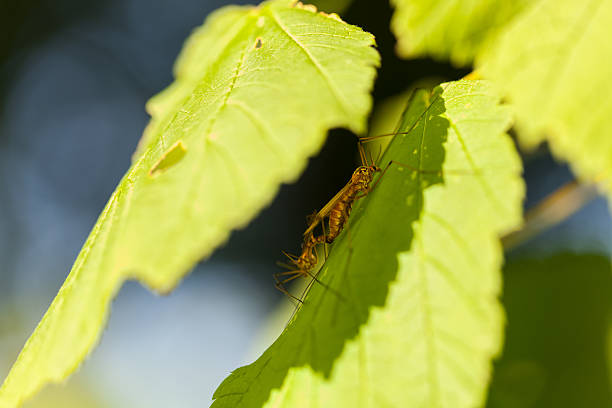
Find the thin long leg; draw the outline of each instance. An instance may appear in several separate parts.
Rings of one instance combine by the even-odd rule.
[[[295,255],[288,253],[284,251],[281,251],[284,255],[292,261],[295,262],[299,257]]]
[[[272,274],[276,282],[275,287],[289,297],[298,301],[300,303],[304,303],[300,299],[290,293],[283,285],[293,280],[303,276],[303,271],[297,270],[298,271],[288,271]],[[292,273],[295,275],[282,280],[279,279],[280,276],[291,274]]]
[[[322,230],[322,234],[324,238],[323,241],[324,255],[326,260],[328,258],[327,245],[327,230],[325,224],[325,217],[323,217],[320,221],[321,228]]]
[[[295,305],[295,307],[292,313],[285,326],[288,326],[289,324],[293,319],[295,315],[299,309],[299,306],[304,304],[304,301],[300,300],[299,304]],[[306,286],[302,292],[300,296],[301,299],[304,299],[306,294],[310,288],[314,280],[311,280]]]
[[[286,269],[293,270],[295,269],[297,265],[294,264],[292,265],[279,261],[277,261],[276,264],[281,267]]]
[[[337,296],[342,300],[344,301],[344,299],[341,294],[331,287],[318,279],[317,276],[308,271],[304,271],[314,280],[312,281],[316,282],[326,289],[333,293]]]
[[[405,135],[409,134],[413,130],[409,130],[409,131],[388,133],[374,136],[359,137],[359,145],[370,142],[379,138],[388,137],[399,135]],[[391,162],[395,162],[396,164],[401,165],[410,169],[416,171],[433,174],[440,173],[440,170],[432,170],[420,169],[410,165],[396,161],[392,160]],[[460,174],[474,174],[474,171],[450,170],[446,170],[445,173]],[[364,149],[361,147],[360,151]]]
[[[327,260],[328,256],[327,245],[327,233],[324,222],[321,223],[323,232],[324,239],[323,244],[325,260]],[[329,221],[328,222],[329,224]]]
[[[301,297],[301,299],[305,299],[306,294],[307,294],[315,281],[316,280],[311,279],[306,286],[302,292]],[[304,303],[303,300],[302,303]]]
[[[304,271],[296,269],[292,269],[292,270],[275,273],[274,276],[279,276],[277,277],[283,276],[296,274],[299,276],[305,276],[306,274]]]
[[[348,214],[345,209],[343,216],[345,219],[344,223],[345,225],[347,237],[349,245],[349,247],[352,247],[352,240],[351,236],[350,231],[349,214]],[[362,195],[365,196],[366,194]]]
[[[388,137],[399,135],[404,135],[409,134],[413,131],[411,129],[410,131],[396,132],[372,136],[359,137],[359,140],[366,143],[379,138]]]
[[[356,195],[355,200],[355,201],[368,195],[371,190],[373,189],[369,188],[368,189]]]
[[[433,174],[442,176],[443,174],[466,175],[475,175],[480,173],[480,171],[468,170],[452,169],[441,171],[443,170],[436,170],[420,169],[410,165],[395,160],[391,160],[387,167],[392,163],[394,163],[400,166],[406,167],[414,171],[427,174]]]
[[[378,177],[375,183],[364,192],[357,195],[356,199],[363,197],[372,191],[376,187],[392,164],[396,164],[407,168],[414,171],[426,174],[433,174],[441,176],[443,174],[441,170],[433,170],[419,169],[413,166],[394,160],[390,160],[381,173]],[[463,172],[457,171],[447,170],[443,173],[473,175],[477,173],[471,172]]]
[[[373,186],[368,189],[368,192],[373,190],[378,184],[383,177],[390,166],[390,165],[395,161],[391,160],[384,169],[379,176]]]
[[[381,158],[383,153],[382,148],[382,146],[379,146],[379,152],[377,156],[376,162],[378,162]]]
[[[442,175],[442,170],[431,170],[418,168],[411,165],[394,160],[391,160],[387,165],[383,173],[384,173],[391,163],[395,163],[399,165],[407,168],[411,170],[416,171],[423,173],[430,174],[437,174]],[[377,138],[382,137],[393,136],[397,134],[406,134],[409,132],[400,132],[398,133],[381,135],[363,138],[360,138],[359,144],[373,140]],[[464,170],[455,170],[452,169],[443,171],[446,174],[454,174],[469,175],[473,175],[478,173],[471,170],[468,171]],[[382,177],[382,173],[380,178]]]
[[[364,142],[362,142],[362,138],[360,138],[358,144],[358,149],[360,156],[362,165],[366,166],[370,166],[374,165],[376,161],[373,158],[369,150],[366,155],[366,152],[364,147],[363,146]],[[366,140],[366,142],[370,141],[371,140]],[[368,159],[368,155],[369,157],[369,162]],[[379,157],[377,157],[378,161]],[[382,152],[382,147],[381,150]]]

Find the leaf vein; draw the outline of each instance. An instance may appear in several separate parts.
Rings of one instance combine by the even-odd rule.
[[[278,143],[274,143],[273,132],[260,114],[252,108],[242,101],[232,99],[228,101],[228,105],[235,107],[245,114],[253,124],[257,127],[266,143],[271,149],[277,157],[277,158],[285,167],[286,154]]]
[[[487,315],[482,311],[482,310],[479,304],[475,303],[470,293],[460,282],[446,266],[433,256],[426,255],[425,260],[433,266],[446,280],[459,296],[459,298],[463,299],[467,305],[471,306],[474,311],[483,317]]]
[[[435,343],[433,325],[431,318],[431,303],[429,297],[429,291],[425,267],[426,254],[423,245],[422,238],[418,232],[415,237],[417,248],[417,254],[419,262],[419,266],[417,267],[419,291],[423,308],[422,315],[423,326],[425,331],[425,340],[427,357],[429,390],[432,406],[438,406],[440,401],[438,378],[436,363]],[[419,160],[418,167],[420,168],[423,161],[424,148],[423,148],[428,120],[424,118],[423,125],[423,130],[421,135],[419,153]],[[426,110],[424,115],[419,118],[416,123],[424,117],[428,117],[430,107],[435,103],[433,101]],[[421,186],[422,173],[418,173],[418,185]]]
[[[479,269],[482,269],[481,265],[464,238],[460,234],[447,220],[440,216],[432,212],[424,212],[423,215],[429,217],[445,230],[446,230],[449,235],[462,249],[462,253],[468,258],[470,262]]]
[[[464,139],[456,124],[453,119],[449,116],[449,121],[461,145],[462,150],[470,166],[474,172],[477,179],[481,185],[484,192],[492,203],[495,208],[496,206],[498,210],[504,214],[508,213],[503,206],[498,200],[493,190],[483,177],[481,169],[477,166],[473,158],[468,149]]]
[[[296,36],[289,32],[288,28],[282,23],[274,11],[270,10],[271,17],[281,30],[284,33],[301,49],[319,72],[336,98],[342,110],[346,112],[350,112],[350,109],[347,108],[347,104],[343,95],[332,80],[329,74],[323,66]]]

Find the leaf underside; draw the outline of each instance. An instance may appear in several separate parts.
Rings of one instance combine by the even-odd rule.
[[[584,181],[597,181],[602,183],[612,198],[612,122],[609,117],[612,110],[612,41],[612,2],[599,0],[579,2],[568,0],[541,0],[506,29],[494,47],[478,59],[478,67],[483,76],[496,81],[510,101],[516,113],[518,136],[521,144],[531,149],[544,141],[548,142],[555,157],[568,161],[577,175]]]
[[[379,60],[372,35],[339,20],[286,0],[275,0],[253,7],[228,7],[215,12],[188,40],[175,68],[176,81],[167,89],[152,99],[147,107],[152,116],[131,166],[107,204],[58,294],[40,323],[26,344],[0,390],[0,407],[16,407],[47,383],[61,381],[74,371],[96,343],[108,314],[109,303],[126,279],[137,279],[158,292],[170,291],[196,262],[207,255],[228,237],[230,230],[243,226],[273,197],[280,183],[294,180],[303,168],[307,158],[319,149],[329,128],[344,126],[361,133],[371,104],[370,92]]]
[[[612,35],[612,5],[609,1],[595,0],[576,2],[571,0],[505,1],[479,0],[470,1],[448,0],[427,1],[417,0],[392,0],[396,8],[391,26],[398,39],[398,52],[405,57],[432,56],[439,59],[447,59],[457,65],[467,65],[475,59],[479,74],[495,82],[507,97],[516,115],[517,136],[522,145],[530,150],[546,140],[556,158],[568,161],[574,171],[583,181],[600,183],[611,197],[612,191],[612,126],[608,116],[612,109],[612,88],[609,79],[612,75],[612,43],[608,40]]]
[[[443,60],[449,60],[454,64],[460,66],[469,65],[480,50],[486,47],[489,42],[494,38],[500,28],[509,22],[527,6],[532,1],[526,0],[434,0],[392,0],[395,10],[391,24],[392,29],[398,41],[397,51],[402,57],[409,58],[428,56]]]
[[[304,300],[304,304],[279,338],[257,361],[232,373],[215,392],[213,407],[353,407],[357,406],[468,407],[483,405],[493,359],[502,344],[503,314],[498,299],[501,287],[500,270],[503,255],[497,235],[516,227],[521,222],[521,205],[524,189],[520,175],[521,164],[512,142],[505,132],[511,122],[509,113],[486,81],[460,81],[441,85],[432,92],[418,91],[413,95],[397,130],[408,134],[395,136],[380,163],[394,160],[376,187],[355,205],[347,226],[333,244],[329,257],[317,277],[333,290],[314,284]]]

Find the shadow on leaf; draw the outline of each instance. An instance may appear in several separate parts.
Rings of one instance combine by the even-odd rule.
[[[337,295],[319,285],[314,284],[306,297],[303,305],[285,330],[270,348],[253,364],[237,369],[221,385],[215,393],[213,407],[261,407],[267,401],[272,390],[280,388],[290,368],[306,366],[328,378],[347,342],[357,337],[360,328],[368,321],[372,308],[384,306],[390,285],[395,280],[398,269],[398,253],[410,250],[413,234],[412,224],[419,219],[423,205],[423,190],[432,186],[443,183],[442,168],[445,158],[445,144],[450,123],[443,116],[445,108],[441,87],[433,92],[418,90],[412,96],[397,131],[406,133],[395,137],[378,165],[384,168],[393,160],[404,164],[392,163],[368,196],[356,203],[347,226],[334,243],[329,257],[319,273],[318,278],[341,295]]]

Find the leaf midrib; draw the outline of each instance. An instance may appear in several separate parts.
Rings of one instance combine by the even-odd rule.
[[[323,78],[337,100],[340,107],[345,114],[351,111],[347,107],[344,95],[339,90],[329,74],[318,60],[314,56],[302,42],[289,32],[288,28],[281,22],[277,14],[271,9],[269,9],[269,14],[280,29],[285,34],[302,50]]]

